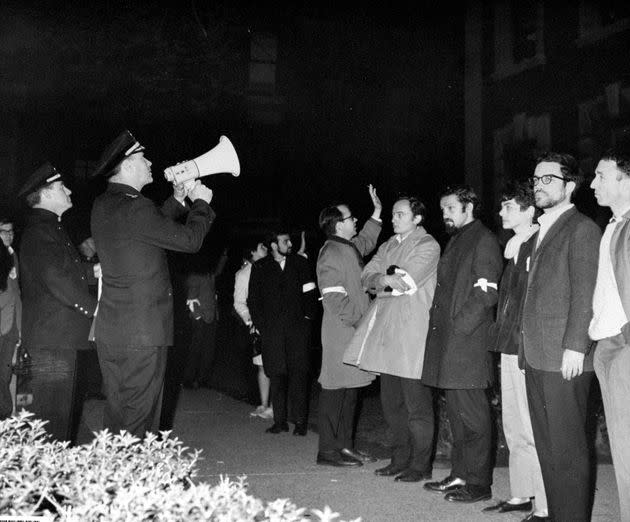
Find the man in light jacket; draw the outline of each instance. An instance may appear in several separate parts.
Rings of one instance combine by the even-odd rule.
[[[374,188],[370,184],[369,190],[374,206],[372,215],[358,235],[356,228],[357,218],[352,215],[348,205],[341,204],[323,209],[319,217],[319,225],[328,238],[320,250],[317,262],[317,274],[318,284],[323,300],[323,316],[321,333],[322,343],[322,364],[319,379],[322,388],[319,396],[318,411],[319,450],[316,464],[336,466],[359,466],[371,457],[353,448],[353,424],[359,388],[367,385],[374,379],[374,375],[343,364],[343,354],[354,333],[356,325],[369,305],[369,298],[361,286],[361,271],[364,265],[362,258],[374,249],[381,229],[380,217],[382,206]]]
[[[606,417],[606,421],[619,495],[621,519],[625,522],[630,521],[630,422],[630,409],[627,402],[630,394],[630,297],[630,154],[628,150],[609,150],[604,154],[595,171],[595,177],[591,184],[599,205],[611,207],[613,217],[605,232],[600,245],[600,258],[593,303],[594,316],[590,324],[589,333],[592,339],[599,341],[594,357],[594,369],[600,384]]]
[[[393,205],[392,220],[395,235],[382,245],[363,271],[362,278],[363,287],[378,296],[357,328],[356,332],[343,360],[364,370],[380,373],[381,400],[386,421],[393,435],[391,463],[374,471],[379,476],[396,476],[395,481],[416,482],[431,477],[431,460],[434,426],[431,390],[420,382],[424,357],[424,347],[429,321],[429,310],[435,289],[440,248],[437,242],[421,225],[425,218],[426,210],[424,204],[415,197],[402,197]]]

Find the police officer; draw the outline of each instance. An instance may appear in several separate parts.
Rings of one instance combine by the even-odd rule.
[[[73,440],[80,416],[82,403],[76,390],[77,350],[88,348],[88,335],[97,300],[88,292],[88,275],[78,253],[61,222],[61,215],[72,207],[71,192],[65,185],[61,175],[50,163],[45,163],[28,178],[18,193],[18,197],[24,197],[31,210],[27,218],[20,245],[20,260],[23,308],[22,329],[22,341],[32,357],[32,403],[26,407],[48,423],[45,427],[57,440]]]
[[[136,436],[143,437],[146,431],[156,431],[161,411],[161,393],[164,381],[167,353],[167,347],[173,343],[173,295],[167,262],[166,250],[191,253],[199,250],[214,218],[214,214],[209,205],[213,192],[198,181],[189,191],[183,186],[175,186],[173,197],[168,198],[160,209],[140,193],[142,188],[152,182],[151,163],[144,155],[144,148],[128,131],[124,131],[103,153],[94,175],[108,178],[108,188],[94,203],[91,218],[92,233],[102,268],[102,290],[95,326],[95,337],[107,400],[104,426],[115,432],[124,429]],[[175,221],[187,213],[185,225]],[[192,203],[189,208],[184,202],[187,195]]]

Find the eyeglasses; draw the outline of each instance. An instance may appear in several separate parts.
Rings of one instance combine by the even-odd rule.
[[[554,175],[548,174],[538,177],[534,176],[529,179],[531,186],[536,186],[540,182],[545,185],[547,185],[551,183],[552,178],[560,179],[566,182],[571,181],[565,177]]]
[[[354,220],[356,219],[351,213],[349,216],[342,218],[343,219],[340,221],[344,221],[350,219]]]
[[[9,234],[13,234],[14,232],[14,230],[12,229],[1,229],[0,227],[0,233]]]

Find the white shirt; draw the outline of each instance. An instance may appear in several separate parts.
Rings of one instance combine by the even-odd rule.
[[[247,304],[248,292],[248,288],[251,272],[252,264],[248,261],[246,261],[240,270],[238,270],[235,276],[234,297],[234,308],[247,326],[252,324],[251,316]]]
[[[546,234],[551,227],[563,213],[564,213],[575,206],[570,203],[570,204],[557,208],[549,212],[543,213],[538,219],[540,226],[539,234],[537,239],[536,248],[540,245]]]
[[[589,335],[594,341],[618,335],[621,331],[622,326],[628,322],[619,293],[613,268],[610,252],[610,244],[615,228],[621,222],[612,220],[607,226],[602,238],[600,245],[598,270],[593,299],[593,317],[589,326]]]

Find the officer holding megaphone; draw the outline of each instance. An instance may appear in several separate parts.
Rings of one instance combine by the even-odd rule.
[[[199,250],[214,218],[214,214],[209,204],[213,196],[212,191],[197,180],[186,184],[174,179],[174,194],[158,209],[151,200],[141,195],[142,188],[152,182],[151,163],[144,155],[144,148],[128,131],[124,131],[104,152],[94,175],[107,177],[108,189],[94,201],[91,219],[92,233],[102,268],[102,289],[95,319],[94,332],[107,400],[103,426],[116,434],[122,429],[142,439],[148,430],[157,433],[161,410],[161,401],[168,347],[173,344],[173,295],[165,250],[193,253]],[[176,220],[185,215],[187,219],[183,225]],[[190,207],[183,203],[187,196],[191,202]]]

